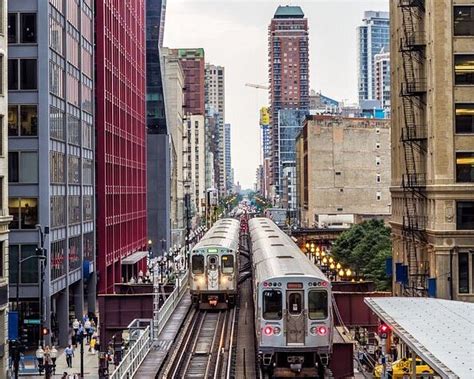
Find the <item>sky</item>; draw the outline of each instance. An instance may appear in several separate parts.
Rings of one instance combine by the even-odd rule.
[[[362,23],[363,13],[368,10],[388,11],[388,0],[300,0],[167,0],[167,4],[164,45],[173,48],[204,48],[206,62],[225,67],[226,122],[232,124],[232,165],[235,171],[235,182],[239,181],[243,188],[252,188],[256,180],[256,170],[260,162],[259,121],[259,108],[268,104],[268,91],[246,87],[246,83],[268,85],[268,26],[278,5],[300,5],[309,21],[310,75],[310,88],[334,99],[355,102],[357,98],[357,51],[356,28]]]

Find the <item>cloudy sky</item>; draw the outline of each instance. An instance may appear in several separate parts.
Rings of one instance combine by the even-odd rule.
[[[267,56],[268,52],[267,27],[278,5],[300,5],[309,21],[310,37],[310,87],[334,99],[356,102],[357,96],[356,27],[361,23],[364,10],[388,10],[388,0],[291,0],[167,0],[167,10],[164,45],[172,48],[200,47],[204,48],[207,62],[226,67],[226,122],[232,123],[232,164],[235,170],[235,180],[240,182],[244,188],[251,188],[255,180],[255,172],[260,161],[259,148],[258,112],[260,107],[268,104],[268,91],[245,87],[245,83],[268,84],[268,69]]]

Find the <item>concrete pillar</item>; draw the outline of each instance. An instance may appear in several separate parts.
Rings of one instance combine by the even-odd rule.
[[[92,312],[96,314],[97,313],[96,308],[96,298],[97,294],[96,290],[97,286],[97,275],[95,270],[91,275],[88,281],[88,289],[87,308],[88,312]]]
[[[80,280],[73,285],[73,294],[74,300],[73,298],[75,312],[75,316],[78,320],[82,320],[84,313],[85,308],[84,305],[84,290],[83,279]]]
[[[59,347],[66,347],[69,343],[69,297],[69,293],[67,289],[61,291],[57,296],[56,307],[57,317],[59,328],[59,333],[58,337],[59,341]]]
[[[417,354],[413,349],[411,352],[412,363],[411,361],[411,376],[410,374],[411,379],[416,379],[416,362]]]

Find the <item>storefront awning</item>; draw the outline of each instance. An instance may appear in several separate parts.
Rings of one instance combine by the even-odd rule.
[[[148,251],[138,251],[130,255],[123,259],[122,258],[121,264],[124,265],[132,265],[138,262],[144,258],[147,257],[148,253]]]
[[[384,297],[376,298],[365,298],[365,302],[378,317],[391,327],[394,333],[413,351],[423,360],[429,364],[442,378],[474,378],[474,361],[473,357],[474,337],[474,303],[428,298]]]

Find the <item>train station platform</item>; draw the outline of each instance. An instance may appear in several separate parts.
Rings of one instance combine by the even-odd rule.
[[[465,302],[430,298],[387,297],[372,298],[368,297],[365,301],[372,311],[391,328],[392,332],[399,337],[412,353],[412,363],[417,356],[427,363],[441,378],[474,378],[474,362],[471,349],[474,345],[474,304]],[[412,369],[412,373],[416,372]]]
[[[172,315],[167,322],[158,337],[156,341],[154,341],[149,352],[137,371],[134,376],[134,378],[154,378],[158,373],[165,360],[190,308],[191,304],[191,298],[187,289],[174,311]]]

